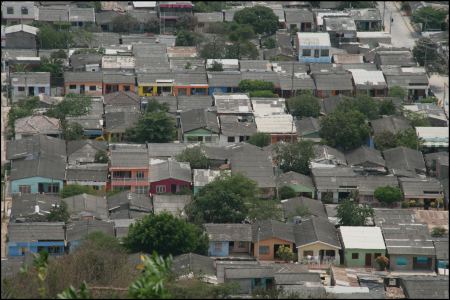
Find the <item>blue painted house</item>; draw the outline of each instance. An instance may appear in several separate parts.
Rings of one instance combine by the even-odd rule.
[[[8,251],[7,255],[10,257],[24,256],[26,252],[37,253],[41,251],[46,251],[51,255],[60,255],[64,254],[65,246],[65,235],[64,222],[31,222],[29,223],[9,223],[8,228]]]
[[[50,84],[50,72],[18,72],[11,74],[11,78],[12,98],[13,102],[17,102],[20,99],[36,96],[40,94],[51,95]]]
[[[65,169],[66,165],[65,160],[60,157],[56,157],[46,155],[42,155],[36,159],[11,161],[11,174],[10,178],[11,184],[11,194],[21,193],[25,194],[30,193],[34,194],[37,193],[59,193],[63,187],[63,181],[65,177]]]
[[[298,58],[299,62],[304,63],[331,63],[331,56],[330,52],[331,46],[330,37],[328,33],[312,32],[297,32],[296,44],[298,51]]]
[[[249,256],[251,253],[252,231],[250,224],[216,224],[210,223],[204,225],[209,238],[209,242],[208,255],[216,257],[239,256]]]
[[[208,95],[239,92],[238,86],[242,79],[240,71],[225,71],[221,72],[207,72],[208,86]]]

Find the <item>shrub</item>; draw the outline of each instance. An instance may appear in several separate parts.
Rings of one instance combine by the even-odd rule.
[[[417,204],[415,200],[409,200],[409,206],[412,207],[416,207],[416,203]]]
[[[384,269],[388,266],[389,262],[389,260],[385,255],[384,257],[383,255],[378,257],[377,256],[376,261],[379,266],[381,270],[386,270]]]
[[[294,189],[288,186],[282,186],[279,190],[279,197],[281,200],[286,199],[292,198],[296,196],[297,195]]]
[[[441,237],[445,235],[447,231],[444,227],[434,227],[431,232],[431,235],[434,237]]]
[[[409,208],[410,206],[410,202],[409,204],[408,200],[404,200],[403,202],[402,200],[401,207],[404,208]]]

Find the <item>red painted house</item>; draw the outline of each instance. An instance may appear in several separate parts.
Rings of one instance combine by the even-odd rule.
[[[191,184],[192,180],[191,173],[191,169],[189,163],[184,163],[178,162],[170,159],[166,161],[158,160],[150,160],[149,172],[150,192],[152,194],[177,193],[181,192],[184,189],[191,189]]]

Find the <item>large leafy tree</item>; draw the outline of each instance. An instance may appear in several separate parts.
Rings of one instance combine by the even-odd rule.
[[[300,118],[305,117],[318,117],[320,113],[320,106],[319,99],[310,94],[302,94],[295,97],[289,98],[287,102],[289,109],[291,114]]]
[[[249,138],[248,143],[249,143],[262,148],[263,147],[270,145],[271,141],[271,137],[268,133],[264,133],[260,132],[254,134]]]
[[[220,59],[225,57],[225,42],[222,38],[216,37],[214,36],[211,40],[211,41],[205,44],[200,51],[200,56],[205,59]]]
[[[40,49],[68,49],[73,42],[73,35],[72,31],[68,30],[56,30],[53,26],[46,24],[42,24],[44,25],[39,25],[39,30],[37,35],[37,39]]]
[[[147,112],[142,116],[139,119],[135,127],[130,128],[126,130],[125,135],[125,139],[129,141],[140,143],[149,142],[154,142],[158,143],[169,142],[173,140],[175,136],[176,132],[175,125],[175,121],[164,111],[154,111],[152,112]]]
[[[202,229],[193,224],[187,222],[168,213],[164,213],[156,215],[147,215],[142,219],[131,225],[127,236],[124,240],[124,246],[133,252],[140,252],[151,253],[155,251],[161,255],[166,256],[173,255],[175,256],[180,254],[192,252],[205,255],[208,247],[208,238]]]
[[[387,205],[391,205],[396,202],[398,202],[402,200],[402,194],[399,188],[398,187],[388,186],[383,186],[377,188],[374,193],[374,197],[381,202],[387,204]]]
[[[399,86],[394,86],[389,89],[388,94],[389,97],[395,97],[399,98],[404,99],[407,94],[407,91],[403,88]]]
[[[340,203],[337,209],[337,216],[339,225],[344,226],[365,226],[367,218],[373,217],[374,213],[373,209],[369,206],[365,205],[360,205],[352,199],[347,199]]]
[[[382,115],[392,115],[396,114],[397,110],[395,105],[393,101],[391,100],[384,100],[379,103],[379,114]]]
[[[176,27],[179,29],[186,30],[194,30],[197,24],[197,17],[194,16],[190,14],[185,13],[185,14],[180,15],[177,19]]]
[[[235,13],[234,17],[234,21],[240,24],[247,24],[251,25],[256,33],[269,35],[275,33],[278,27],[278,18],[270,8],[258,5],[250,8],[245,8]]]
[[[361,113],[357,111],[341,111],[337,110],[323,118],[321,122],[320,136],[325,140],[328,145],[339,148],[344,150],[348,150],[356,148],[363,144],[368,137],[370,131],[369,127],[366,123],[365,116]]]
[[[84,95],[73,94],[69,94],[65,96],[64,100],[49,109],[47,113],[48,116],[57,118],[64,121],[67,116],[79,116],[87,114],[89,112],[92,105],[92,101],[91,97]]]
[[[68,124],[64,123],[63,128],[63,135],[65,140],[68,141],[79,140],[83,138],[84,136],[84,131],[83,127],[79,124],[74,122],[75,123],[70,123]]]
[[[374,136],[374,142],[377,149],[382,150],[393,148],[401,146],[407,147],[413,149],[420,149],[422,144],[421,140],[417,136],[415,130],[411,129],[407,129],[399,132],[395,134],[388,131],[384,131]]]
[[[445,20],[448,15],[448,11],[440,9],[436,9],[430,6],[426,6],[415,11],[411,18],[412,22],[419,23],[423,24],[422,31],[437,30],[441,30],[445,29]]]
[[[339,104],[337,108],[338,110],[348,112],[346,111],[351,111],[355,110],[361,113],[371,120],[379,118],[379,105],[374,99],[369,96],[365,95],[360,95],[353,98],[346,98],[341,102]]]
[[[294,143],[289,143],[277,144],[275,147],[275,159],[279,167],[285,172],[292,171],[307,175],[311,174],[310,173],[309,162],[314,155],[313,144],[311,141],[298,141]]]
[[[177,33],[176,38],[175,45],[178,46],[195,46],[197,38],[194,33],[186,30],[181,30]]]
[[[225,174],[203,187],[195,197],[193,201],[187,208],[187,213],[191,221],[199,224],[211,222],[216,223],[238,223],[243,221],[247,215],[248,211],[246,204],[255,200],[258,193],[257,186],[255,182],[240,174],[227,175]]]
[[[196,147],[187,148],[183,150],[180,154],[176,156],[177,161],[184,162],[189,162],[192,169],[207,169],[209,166],[209,161],[207,157],[200,147],[198,146],[194,146]]]
[[[230,59],[239,59],[239,60],[244,58],[251,59],[256,59],[258,56],[258,51],[256,47],[253,43],[246,41],[238,41],[226,46],[225,47],[225,58]]]

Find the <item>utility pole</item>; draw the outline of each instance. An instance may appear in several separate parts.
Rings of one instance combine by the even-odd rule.
[[[393,21],[392,16],[392,11],[390,14],[389,25],[390,23],[389,28],[389,34],[391,34],[392,22],[393,24],[392,19]]]
[[[385,13],[386,5],[386,1],[383,1],[383,17],[382,21],[383,19],[383,25],[382,23],[383,27],[383,30],[385,30]]]

